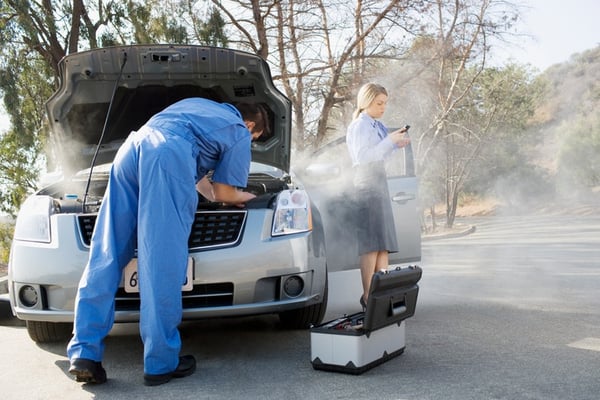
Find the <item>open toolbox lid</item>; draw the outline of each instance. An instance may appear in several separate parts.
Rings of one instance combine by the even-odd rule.
[[[363,330],[367,333],[401,321],[414,315],[419,287],[416,283],[421,279],[422,273],[422,269],[417,266],[411,266],[404,268],[398,267],[390,270],[377,272],[373,275],[368,296],[366,311],[364,317]]]

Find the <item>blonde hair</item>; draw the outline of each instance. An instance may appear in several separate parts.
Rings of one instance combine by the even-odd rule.
[[[382,86],[378,84],[372,83],[367,83],[360,88],[357,97],[357,101],[356,108],[353,114],[353,119],[357,119],[360,114],[363,111],[371,104],[378,95],[383,94],[388,95],[387,90]]]

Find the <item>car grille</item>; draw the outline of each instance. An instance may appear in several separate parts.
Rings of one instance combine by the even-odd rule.
[[[233,283],[228,282],[226,283],[203,284],[195,285],[192,291],[186,292],[182,292],[182,303],[183,309],[210,307],[230,306],[233,305]],[[115,302],[115,311],[138,311],[140,308],[140,302],[139,293],[126,293],[123,288],[119,288],[116,295]]]
[[[238,244],[240,240],[247,213],[245,210],[232,210],[228,211],[202,211],[196,213],[191,232],[188,241],[189,250],[199,250],[219,247],[234,246]],[[96,220],[96,214],[87,214],[78,216],[78,221],[81,238],[84,244],[89,247]]]

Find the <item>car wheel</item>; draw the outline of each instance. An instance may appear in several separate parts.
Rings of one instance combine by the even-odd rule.
[[[283,327],[287,329],[306,329],[313,325],[317,325],[321,323],[324,317],[327,308],[328,292],[328,283],[326,280],[323,297],[323,301],[321,303],[294,310],[290,310],[279,313],[279,318]]]
[[[57,323],[42,321],[26,321],[27,330],[30,337],[35,343],[44,343],[64,341],[70,338],[73,325],[70,323]]]

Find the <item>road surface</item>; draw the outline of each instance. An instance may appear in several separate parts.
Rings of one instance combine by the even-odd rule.
[[[38,346],[30,340],[22,324],[5,317],[0,324],[0,392],[4,399],[223,399],[382,399],[449,400],[490,399],[597,400],[600,394],[600,217],[544,217],[484,218],[459,222],[476,224],[477,231],[465,237],[424,242],[422,266],[424,271],[415,316],[407,320],[405,353],[359,376],[313,370],[310,361],[310,335],[308,331],[280,329],[274,316],[183,323],[182,330],[184,352],[194,354],[200,363],[194,375],[157,387],[145,387],[142,383],[142,347],[135,324],[116,325],[108,339],[104,364],[110,381],[98,386],[77,384],[67,373],[68,362],[65,356],[65,343]],[[331,276],[327,319],[358,311],[359,276],[356,272]]]

